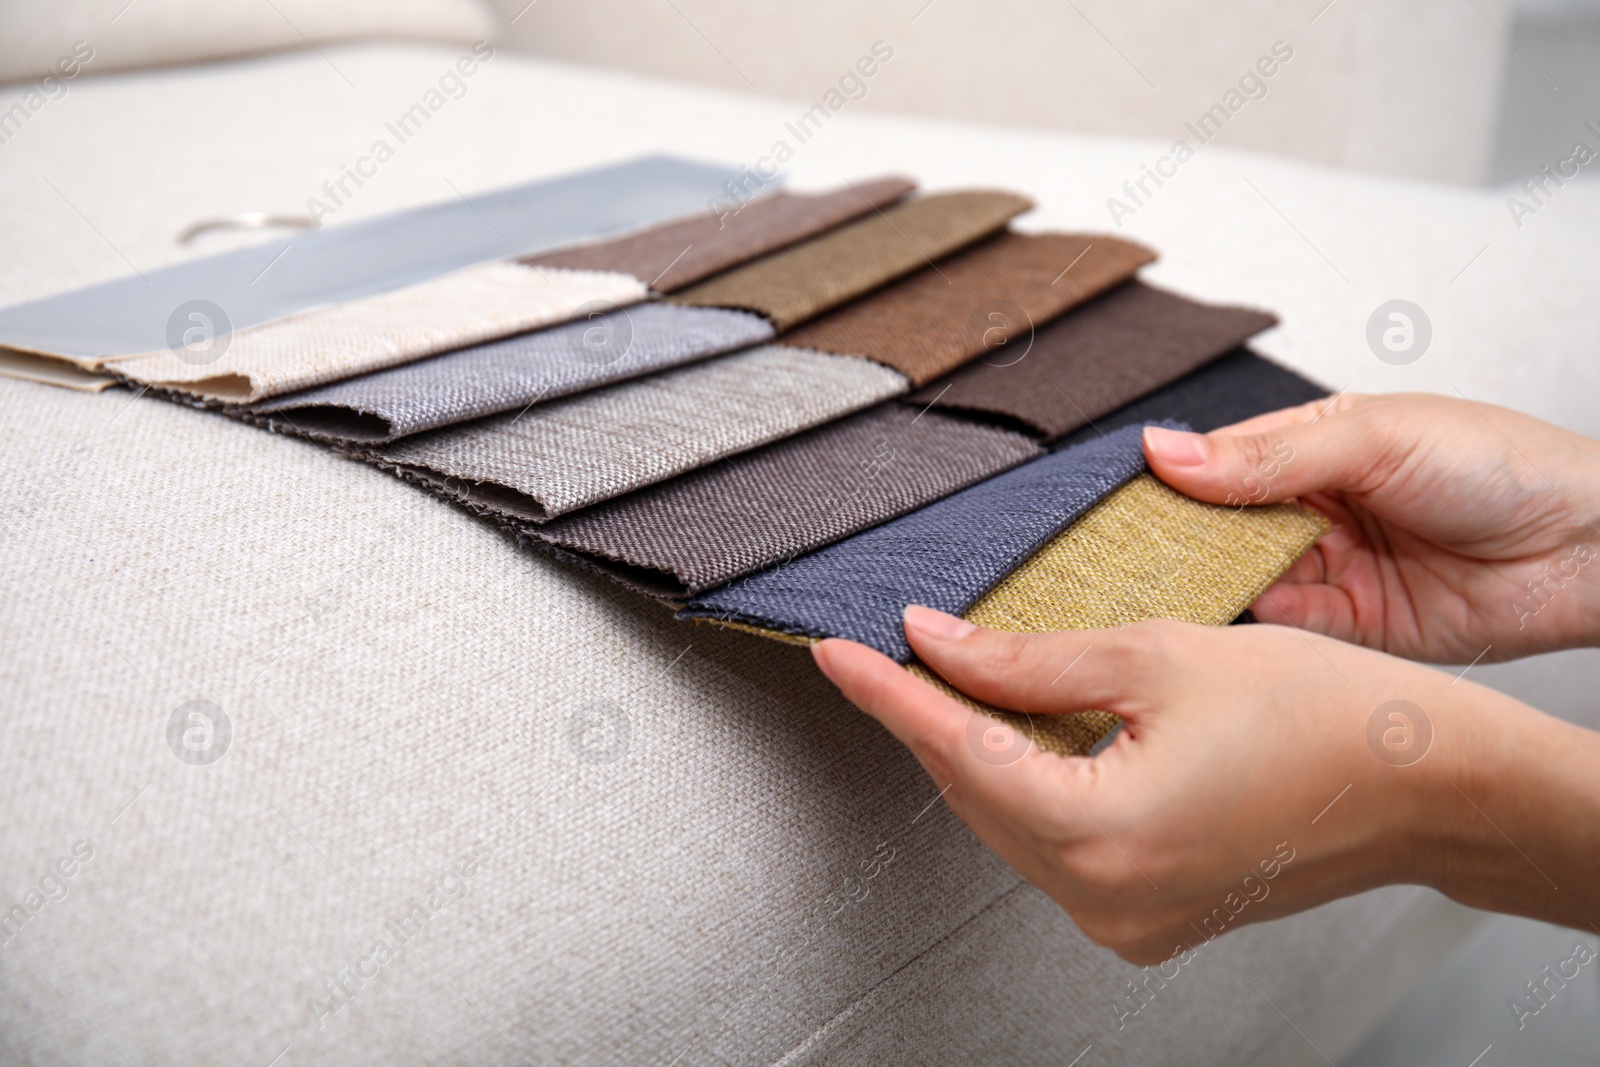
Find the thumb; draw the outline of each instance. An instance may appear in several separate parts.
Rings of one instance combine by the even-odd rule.
[[[1331,410],[1312,404],[1205,435],[1150,426],[1144,430],[1143,441],[1147,462],[1157,477],[1178,491],[1200,500],[1232,506],[1269,503],[1329,490],[1361,492],[1372,489],[1399,449],[1394,428],[1367,416],[1358,397],[1346,397]]]
[[[1150,692],[1158,687],[1164,664],[1158,664],[1152,625],[1138,624],[1117,629],[1028,633],[990,629],[914,604],[905,608],[904,623],[908,640],[920,659],[957,690],[991,705],[1028,714],[1063,714],[1093,710],[1109,711],[1133,719],[1140,718]]]

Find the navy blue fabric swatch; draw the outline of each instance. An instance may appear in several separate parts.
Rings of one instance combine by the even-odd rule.
[[[1050,447],[1054,449],[1068,448],[1126,425],[1160,419],[1175,419],[1188,423],[1196,432],[1208,432],[1261,414],[1327,397],[1330,391],[1290,370],[1241,348],[1158,390],[1094,420],[1094,424],[1075,430]]]
[[[913,657],[901,625],[904,606],[914,603],[960,615],[1053,537],[1107,495],[1145,469],[1140,426],[1129,426],[1074,448],[1049,454],[989,479],[938,502],[820,550],[709,591],[690,601],[678,617],[720,619],[807,637],[843,637],[866,644],[904,664]],[[1158,425],[1187,430],[1186,424],[1164,420]]]

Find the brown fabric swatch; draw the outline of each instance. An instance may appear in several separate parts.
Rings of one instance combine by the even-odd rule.
[[[1057,438],[1224,355],[1278,321],[1271,314],[1244,308],[1205,305],[1135,281],[1093,300],[1036,331],[1030,347],[1008,346],[999,356],[966,366],[942,381],[933,381],[907,399],[908,403],[984,413],[1015,421],[1047,439]]]
[[[612,239],[530,257],[525,262],[535,265],[620,272],[639,278],[657,292],[670,293],[722,271],[819,234],[900,199],[915,189],[914,181],[892,176],[860,182],[826,193],[807,194],[782,191],[752,200],[736,211],[718,215],[710,210]]]
[[[1155,252],[1133,242],[1099,235],[1024,234],[1007,231],[888,286],[869,299],[850,304],[804,326],[786,338],[786,342],[810,349],[869,358],[897,369],[919,386],[983,354],[992,362],[1006,362],[1023,349],[1039,327],[1062,312],[1130,279],[1139,268],[1155,260]]]
[[[892,402],[669,481],[523,531],[583,557],[590,565],[645,593],[668,597],[691,595],[820,547],[913,510],[1042,453],[1038,446],[1022,435],[931,412],[922,414]]]
[[[930,195],[883,210],[791,248],[770,255],[676,294],[670,299],[690,305],[744,309],[766,315],[780,332],[914,271],[1003,228],[1011,218],[1032,208],[1032,202],[1016,194],[993,191],[965,191]]]

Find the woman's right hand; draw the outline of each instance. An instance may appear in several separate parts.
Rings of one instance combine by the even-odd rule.
[[[1253,608],[1262,622],[1294,625],[1420,661],[1447,663],[1495,660],[1600,643],[1600,444],[1524,415],[1495,406],[1431,395],[1342,396],[1266,415],[1204,435],[1148,428],[1144,452],[1154,473],[1173,488],[1198,499],[1225,504],[1260,504],[1296,498],[1326,515],[1335,525]]]

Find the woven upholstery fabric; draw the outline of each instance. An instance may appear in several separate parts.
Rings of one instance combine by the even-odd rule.
[[[591,564],[644,592],[671,597],[692,595],[912,511],[993,474],[1040,455],[1038,446],[1021,435],[933,412],[919,414],[893,402],[558,520],[532,531],[541,539],[588,558]]]
[[[1052,447],[1069,447],[1125,425],[1166,418],[1187,422],[1197,431],[1206,432],[1267,412],[1318,400],[1330,394],[1326,388],[1243,348],[1206,365],[1173,383],[1103,416],[1096,416],[1094,425],[1085,426],[1056,442]]]
[[[762,258],[674,295],[673,300],[691,305],[741,308],[766,315],[779,330],[785,330],[903,276],[931,265],[934,261],[1002,229],[1011,218],[1032,208],[1032,202],[1016,194],[987,191],[965,191],[932,195],[897,205],[798,245]]]
[[[1103,439],[1034,460],[921,509],[783,565],[753,574],[695,598],[680,614],[684,617],[732,622],[800,637],[841,637],[864,643],[905,664],[912,656],[901,625],[904,606],[915,603],[959,615],[1058,532],[1144,468],[1140,427],[1128,427]]]
[[[554,399],[769,340],[774,332],[764,318],[740,311],[676,306],[656,303],[591,315],[578,321],[451,352],[251,406],[248,414],[274,428],[332,440],[377,443]]]
[[[1111,237],[1058,234],[1027,235],[1007,231],[891,285],[869,299],[850,304],[804,326],[787,338],[791,343],[819,350],[866,357],[896,368],[915,384],[922,384],[987,353],[990,361],[1008,362],[1030,347],[1040,324],[1126,280],[1157,257],[1141,245]]]
[[[634,275],[659,293],[670,293],[739,264],[801,241],[903,198],[915,188],[914,182],[896,176],[858,182],[827,193],[804,194],[780,191],[753,199],[735,211],[707,211],[692,217],[671,221],[614,239],[531,257],[524,262],[574,269],[614,271]]]
[[[367,298],[302,313],[239,330],[226,338],[226,350],[210,362],[196,364],[167,351],[108,362],[107,369],[128,380],[210,400],[247,403],[392,366],[436,353],[563,321],[593,304],[626,305],[642,299],[647,292],[639,280],[623,274],[525,267],[511,262],[493,262]]]
[[[537,522],[620,495],[799,432],[903,393],[908,386],[903,376],[874,364],[774,344],[475,423],[419,435],[368,453],[369,459],[489,514]]]
[[[1194,501],[1145,473],[1119,488],[997,585],[964,614],[969,621],[994,629],[1030,633],[1109,628],[1153,618],[1175,619],[1203,625],[1225,625],[1238,616],[1330,527],[1318,514],[1294,505],[1233,508]],[[918,662],[910,669],[966,705],[1009,721],[1043,750],[1083,756],[1119,719],[1105,712],[1027,715],[1001,711],[959,693]]]
[[[914,394],[917,405],[976,411],[1013,421],[1049,440],[1068,433],[1231,350],[1277,322],[1272,315],[1244,308],[1208,306],[1135,281],[1088,303],[1035,332],[1032,345],[1018,352],[1008,348],[995,356],[970,365]]]

